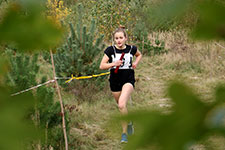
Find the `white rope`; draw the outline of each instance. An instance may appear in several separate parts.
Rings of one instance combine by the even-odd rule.
[[[224,49],[225,49],[225,47],[216,42],[215,44],[219,46]]]
[[[56,77],[57,81],[59,79],[60,80],[67,79],[71,79],[71,77]]]
[[[57,80],[50,80],[46,82],[32,87],[22,91],[12,94],[10,95],[13,96],[26,92],[30,90],[35,89],[44,85],[55,82]]]
[[[70,77],[56,77],[56,79],[54,80],[50,80],[44,83],[40,84],[37,85],[32,87],[19,92],[12,94],[10,95],[13,96],[18,95],[25,92],[29,91],[33,89],[35,89],[44,85],[55,82],[55,80],[66,80],[72,78]]]

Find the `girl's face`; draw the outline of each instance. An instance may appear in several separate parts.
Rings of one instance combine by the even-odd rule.
[[[114,35],[114,39],[115,43],[118,48],[124,48],[125,44],[127,40],[127,39],[124,34],[123,32],[116,32]]]

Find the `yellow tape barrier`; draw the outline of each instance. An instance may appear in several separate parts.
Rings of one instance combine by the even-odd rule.
[[[74,77],[73,74],[72,74],[70,79],[64,82],[68,83],[75,79],[76,80],[85,79],[94,78],[92,77],[97,77],[110,74],[110,72],[105,72],[107,73],[101,73],[96,75],[82,76],[78,77]]]

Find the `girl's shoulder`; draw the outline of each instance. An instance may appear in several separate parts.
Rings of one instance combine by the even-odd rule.
[[[129,48],[127,49],[133,48],[131,49],[136,49],[138,48],[134,45],[130,44],[129,45],[127,44],[125,45]]]
[[[134,56],[137,51],[137,47],[134,45],[127,45],[131,52],[131,55],[132,53]]]
[[[112,51],[114,49],[113,46],[109,46],[104,50],[107,51]]]
[[[108,56],[112,54],[113,52],[114,54],[113,46],[108,46],[104,51],[104,53],[108,55]]]

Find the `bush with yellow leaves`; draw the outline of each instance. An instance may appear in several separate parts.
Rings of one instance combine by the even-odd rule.
[[[60,21],[64,21],[69,14],[70,14],[71,10],[69,8],[65,7],[64,2],[63,0],[47,0],[47,18],[48,18],[54,21],[58,24],[60,24]]]

